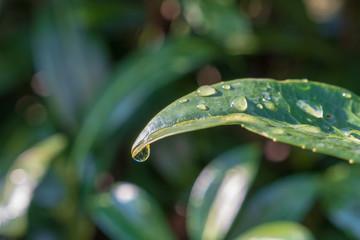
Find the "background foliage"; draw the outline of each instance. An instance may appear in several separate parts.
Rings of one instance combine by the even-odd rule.
[[[360,223],[358,176],[359,167],[340,163],[336,158],[297,149],[259,137],[236,126],[228,126],[175,136],[154,144],[149,161],[142,164],[134,162],[130,155],[131,145],[139,132],[151,117],[170,102],[202,85],[243,77],[268,77],[277,79],[302,78],[339,85],[359,94],[360,60],[360,3],[355,0],[296,0],[290,1],[268,0],[216,0],[89,1],[52,0],[48,1],[2,0],[0,4],[0,101],[2,113],[0,133],[0,235],[12,238],[37,239],[152,239],[187,239],[186,222],[186,208],[193,184],[203,168],[213,159],[232,148],[250,142],[260,143],[261,161],[250,177],[253,182],[240,212],[228,234],[230,240],[260,223],[277,220],[297,221],[304,225],[319,239],[360,239],[358,227]],[[285,211],[279,206],[286,206],[294,212]],[[207,217],[206,208],[198,214]],[[196,236],[190,229],[189,236]]]

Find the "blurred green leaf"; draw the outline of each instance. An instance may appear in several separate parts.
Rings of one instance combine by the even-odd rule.
[[[184,10],[184,14],[186,19],[195,31],[196,32],[201,35],[209,35],[213,40],[226,48],[231,54],[246,53],[251,52],[253,49],[255,40],[252,35],[250,23],[238,9],[234,0],[225,0],[221,1],[207,0],[183,0]]]
[[[307,81],[308,80],[295,80],[277,81],[270,79],[240,79],[216,84],[210,86],[202,86],[197,90],[172,103],[156,115],[147,125],[136,140],[132,148],[132,156],[139,161],[145,161],[149,155],[149,144],[171,135],[222,125],[238,124],[251,131],[277,141],[287,143],[314,151],[331,155],[354,162],[360,162],[360,97],[345,89],[327,84]]]
[[[66,127],[75,130],[78,126],[84,112],[93,101],[95,96],[99,93],[107,76],[108,61],[104,47],[99,40],[87,33],[80,23],[68,1],[54,1],[47,7],[43,7],[37,11],[33,33],[33,49],[35,66],[37,71],[41,73],[37,79],[42,88],[52,97],[53,109],[57,110],[58,117]]]
[[[124,60],[118,67],[112,78],[113,80],[106,90],[102,97],[96,103],[85,120],[75,141],[75,145],[71,157],[72,161],[76,163],[77,167],[81,171],[86,156],[101,131],[105,128],[111,125],[111,129],[115,129],[131,118],[140,104],[156,89],[190,72],[213,58],[216,53],[216,49],[208,43],[196,38],[190,37],[178,39],[170,39],[159,49],[154,49],[150,47],[140,50]]]
[[[122,182],[113,186],[111,192],[102,193],[98,194],[91,199],[89,206],[90,213],[98,226],[112,239],[143,240],[170,240],[175,238],[171,232],[161,209],[158,204],[149,194],[139,187],[130,183]]]
[[[259,148],[255,145],[245,145],[231,150],[221,155],[214,160],[201,172],[194,185],[189,199],[187,215],[187,220],[188,232],[192,239],[223,239],[227,233],[242,204],[246,194],[256,174],[260,155]]]
[[[34,191],[38,184],[46,173],[52,159],[66,147],[67,141],[63,135],[59,134],[50,137],[37,144],[20,155],[15,161],[8,173],[5,179],[5,183],[1,186],[0,191],[0,235],[18,237],[23,234],[26,228],[27,222],[26,216],[28,207],[32,198]]]
[[[343,231],[356,239],[360,239],[360,201],[359,203],[360,195],[360,188],[359,190],[360,182],[360,167],[356,165],[352,166],[344,164],[339,164],[327,170],[324,183],[324,194],[322,204],[324,207],[328,217],[331,222]]]
[[[234,231],[231,235],[236,235],[255,226],[266,222],[275,221],[302,221],[311,208],[315,203],[319,190],[318,176],[311,174],[298,174],[296,175],[291,175],[288,177],[283,178],[261,189],[248,199],[241,211],[237,220],[232,227]]]
[[[297,223],[289,222],[273,222],[269,223],[263,224],[252,229],[248,231],[242,235],[235,239],[238,240],[268,240],[272,239],[281,240],[314,240],[314,238],[309,230],[303,226]]]

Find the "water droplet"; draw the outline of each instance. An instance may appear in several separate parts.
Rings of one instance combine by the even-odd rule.
[[[246,110],[248,106],[246,98],[243,96],[241,96],[235,99],[231,102],[231,107],[237,110],[242,112]]]
[[[189,102],[189,99],[185,98],[183,98],[179,100],[179,103],[185,103]]]
[[[275,138],[271,139],[274,141],[272,142],[277,142],[277,139]]]
[[[300,109],[309,114],[317,118],[322,118],[323,116],[323,109],[321,105],[314,103],[309,102],[311,101],[305,100],[298,100],[296,104]]]
[[[264,99],[269,100],[273,99],[272,98],[269,92],[262,92],[262,94],[264,98]]]
[[[202,104],[199,104],[195,107],[197,107],[197,109],[205,111],[209,109],[208,108],[206,105]]]
[[[285,131],[283,129],[279,128],[275,128],[271,130],[271,133],[278,135],[284,135],[285,133]]]
[[[150,154],[150,146],[148,145],[142,149],[135,157],[133,157],[134,160],[138,162],[143,162],[147,160],[149,158]]]
[[[304,149],[307,147],[305,145],[301,145],[301,148]]]
[[[344,93],[346,92],[342,93],[342,96],[346,98],[350,98],[353,96],[349,93]]]
[[[318,150],[316,148],[312,148],[312,152],[316,152]]]
[[[231,86],[227,84],[225,85],[223,85],[222,88],[226,90],[230,90],[231,88]]]
[[[293,128],[299,131],[304,132],[316,134],[321,133],[321,130],[317,127],[311,125],[303,124],[295,124],[291,126],[293,127]]]
[[[354,162],[353,158],[352,160],[351,158],[348,162],[350,163],[348,164],[353,164]]]
[[[305,78],[300,81],[305,82],[307,83],[308,81],[308,79]]]
[[[278,107],[271,101],[264,101],[263,103],[266,108],[272,111],[277,111],[278,109]]]
[[[263,109],[263,105],[259,103],[260,104],[255,105],[260,109]]]
[[[205,97],[215,95],[217,93],[216,89],[208,85],[202,85],[204,86],[200,86],[197,90],[196,93],[198,96]]]

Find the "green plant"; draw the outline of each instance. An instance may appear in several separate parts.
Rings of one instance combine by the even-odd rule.
[[[360,161],[360,120],[359,116],[360,100],[357,95],[347,90],[326,84],[311,82],[307,80],[289,80],[281,82],[268,79],[242,79],[220,83],[210,86],[206,85],[199,87],[196,91],[177,100],[156,115],[146,126],[133,145],[132,154],[136,161],[145,161],[150,155],[150,144],[160,139],[176,134],[222,125],[237,124],[251,131],[276,141],[288,143],[306,148],[340,157],[352,163]],[[233,224],[234,229],[229,239],[259,239],[279,235],[281,239],[293,239],[291,232],[295,235],[300,234],[301,239],[313,239],[310,233],[296,228],[292,230],[286,229],[290,235],[280,233],[283,223],[275,223],[258,227],[239,237],[235,235],[262,222],[285,220],[301,221],[317,197],[324,198],[322,203],[328,211],[329,218],[338,226],[358,237],[356,228],[352,227],[351,220],[341,216],[334,217],[331,208],[340,197],[332,199],[327,197],[331,192],[331,185],[349,177],[351,173],[346,174],[337,179],[327,180],[311,175],[301,175],[284,180],[288,184],[294,184],[290,191],[295,188],[301,194],[296,198],[297,204],[287,203],[283,192],[274,193],[276,200],[263,198],[260,193],[249,202],[249,206],[245,208],[237,223],[233,222],[256,172],[257,150],[250,146],[233,156],[225,155],[208,166],[198,178],[189,201],[188,220],[189,232],[192,239],[224,239]],[[345,204],[346,214],[355,217],[357,203],[351,201]],[[282,210],[271,211],[272,205],[280,205]],[[343,193],[340,198],[347,199]],[[261,208],[264,212],[256,214]],[[277,184],[275,188],[280,188],[281,184]]]
[[[274,232],[272,238],[285,237],[295,233],[309,239],[308,229],[319,239],[358,239],[358,165],[339,164],[338,157],[357,162],[357,157],[349,157],[347,151],[358,137],[353,115],[344,126],[333,125],[340,131],[330,132],[332,141],[327,143],[342,149],[320,154],[272,141],[237,126],[224,126],[180,134],[153,144],[151,160],[142,164],[132,161],[129,151],[139,129],[167,103],[202,85],[209,85],[237,77],[308,78],[319,83],[309,82],[314,88],[324,82],[351,89],[351,97],[330,98],[332,104],[342,104],[358,97],[360,76],[358,60],[360,53],[357,34],[360,30],[358,15],[360,4],[355,1],[323,1],[325,8],[316,8],[312,1],[246,0],[154,0],[150,1],[52,0],[48,1],[4,0],[0,3],[0,103],[1,109],[0,144],[0,238],[21,239],[154,239],[222,238],[233,239],[248,232],[254,236],[275,227],[273,222],[283,230]],[[308,116],[315,123],[304,130],[322,131],[316,134],[287,128],[289,132],[318,138],[329,132],[320,121],[333,122],[329,113],[339,117],[357,113],[355,104],[343,111],[331,107],[322,107],[324,119]],[[266,108],[276,107],[265,101],[260,103],[267,116],[253,115],[258,125],[243,123],[245,128],[256,131],[264,124],[275,124],[266,117],[282,118]],[[246,109],[242,116],[253,107],[250,96],[245,95],[233,104]],[[287,140],[280,130],[274,130],[277,141]],[[325,152],[324,147],[306,144],[305,148]],[[321,115],[321,108],[306,109],[317,116]],[[284,84],[268,80],[275,89]],[[312,105],[305,101],[298,104],[304,108]],[[198,108],[211,112],[203,102]],[[214,181],[206,177],[211,172]],[[193,102],[182,103],[190,107]]]

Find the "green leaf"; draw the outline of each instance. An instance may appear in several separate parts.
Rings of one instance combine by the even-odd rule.
[[[253,38],[250,23],[240,11],[235,0],[216,1],[210,0],[184,0],[183,2],[184,14],[186,19],[195,32],[201,35],[207,35],[217,43],[225,47],[226,50],[233,54],[243,53],[247,53],[252,51],[254,47],[255,39]]]
[[[46,173],[52,159],[66,147],[67,142],[64,136],[59,134],[50,137],[37,144],[20,155],[15,161],[8,173],[5,179],[5,184],[0,189],[0,235],[4,235],[8,236],[17,237],[21,236],[25,230],[27,225],[27,220],[26,216],[28,207],[30,203],[33,193],[38,184]]]
[[[98,194],[91,199],[89,206],[90,213],[98,226],[112,239],[145,240],[168,240],[175,239],[168,226],[165,217],[156,201],[146,192],[142,189],[135,185],[130,183],[123,182],[114,185],[111,191],[109,192]]]
[[[345,89],[324,83],[310,82],[306,80],[295,80],[277,81],[270,79],[241,79],[217,84],[210,86],[202,86],[197,90],[172,103],[154,117],[140,134],[133,146],[132,153],[135,160],[142,161],[146,160],[149,154],[149,144],[165,137],[176,134],[222,125],[238,124],[251,131],[277,141],[286,143],[330,155],[349,160],[349,162],[360,162],[360,97]]]
[[[324,189],[324,194],[322,204],[329,219],[336,226],[356,239],[360,239],[360,201],[359,203],[360,195],[360,191],[359,187],[360,183],[360,166],[351,166],[343,164],[339,164],[329,169],[325,174]]]
[[[263,224],[252,229],[235,239],[238,240],[267,240],[271,239],[284,240],[314,240],[314,238],[309,230],[303,226],[297,223],[289,222],[273,222],[269,223]]]
[[[237,213],[241,207],[246,194],[256,174],[260,155],[259,148],[255,145],[247,145],[230,150],[218,157],[209,164],[201,173],[193,186],[188,205],[187,223],[189,235],[194,239],[223,239],[227,233]]]
[[[82,119],[82,113],[87,109],[104,85],[104,79],[106,79],[108,74],[108,60],[106,54],[105,48],[101,41],[90,35],[81,24],[79,20],[75,15],[74,7],[72,3],[64,1],[57,3],[50,1],[50,3],[40,8],[36,15],[33,36],[34,40],[33,42],[34,58],[36,70],[42,73],[37,79],[40,87],[46,90],[47,94],[51,93],[51,102],[55,111],[62,124],[74,131],[78,128],[79,123]]]
[[[319,183],[316,175],[308,174],[298,174],[285,177],[261,189],[248,199],[240,213],[238,219],[233,227],[235,233],[231,235],[237,235],[237,234],[264,222],[279,221],[301,221],[306,215],[315,202],[319,189]]]
[[[99,134],[106,126],[110,116],[116,109],[120,109],[121,113],[117,122],[119,126],[131,117],[139,105],[156,89],[190,72],[203,64],[216,55],[216,49],[211,45],[199,39],[190,37],[189,38],[175,39],[169,40],[159,49],[148,48],[140,50],[127,58],[119,65],[111,83],[106,90],[102,97],[99,99],[91,110],[80,130],[75,142],[74,148],[70,159],[77,165],[77,169],[82,169],[86,155],[91,148]]]

